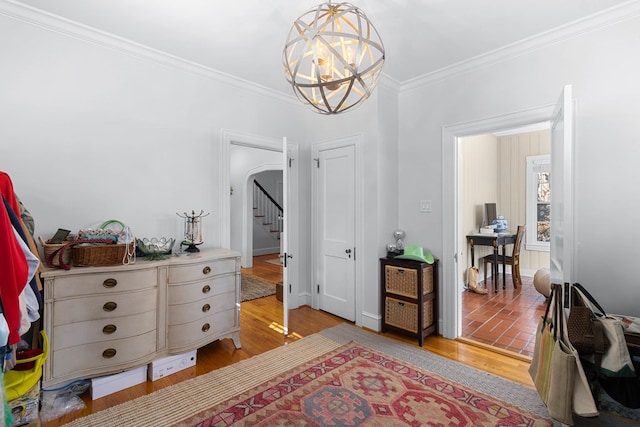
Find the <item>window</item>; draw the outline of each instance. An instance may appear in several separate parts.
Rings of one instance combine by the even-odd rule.
[[[550,172],[551,168],[550,159],[550,155],[539,155],[537,156],[527,156],[527,163],[526,219],[527,228],[526,233],[526,242],[525,246],[527,250],[549,252],[550,248],[550,215],[551,201]]]

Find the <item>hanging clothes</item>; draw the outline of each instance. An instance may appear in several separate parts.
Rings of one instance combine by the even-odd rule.
[[[20,319],[19,296],[28,283],[28,276],[29,270],[25,255],[17,239],[4,203],[0,207],[0,245],[3,255],[0,259],[0,299],[1,299],[5,318],[9,328],[9,344],[17,344],[20,340]]]
[[[3,197],[3,201],[7,210],[11,222],[17,235],[17,237],[20,241],[23,251],[28,251],[31,253],[25,253],[30,268],[35,263],[37,272],[41,264],[39,258],[33,255],[28,244],[28,237],[23,229],[18,215],[12,209],[6,198]],[[33,296],[36,298],[37,303],[36,310],[43,306],[43,302],[41,292],[40,294],[39,277],[34,274],[29,273],[29,285],[31,288]]]
[[[30,330],[32,322],[40,318],[39,311],[40,306],[33,291],[30,286],[25,286],[19,297],[21,322],[19,333],[21,336]],[[26,243],[21,238],[19,234],[14,228],[16,239],[20,245],[26,259],[28,268],[28,281],[32,282],[41,261],[31,253]]]
[[[6,172],[0,171],[0,195],[4,196],[8,201],[10,206],[14,213],[20,213],[20,206],[18,201],[15,195],[13,184],[10,177]]]
[[[5,419],[5,415],[8,411],[8,406],[5,397],[4,374],[4,361],[6,349],[6,344],[8,340],[9,330],[8,326],[3,314],[0,314],[0,358],[2,364],[0,367],[0,397],[2,404],[0,410],[0,421],[4,423],[3,425],[10,425],[9,423],[13,419]]]
[[[10,205],[13,212],[18,216],[20,227],[24,234],[29,247],[33,255],[40,258],[38,248],[33,236],[26,225],[21,216],[22,210],[11,179],[6,172],[0,171],[0,194],[6,198]],[[43,270],[43,265],[42,262],[38,268],[38,276]],[[37,280],[38,291],[42,291],[41,281]]]

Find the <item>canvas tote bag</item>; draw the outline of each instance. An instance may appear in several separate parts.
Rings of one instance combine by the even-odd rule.
[[[563,327],[563,338],[569,350],[573,354],[576,361],[576,370],[574,382],[573,397],[573,412],[578,415],[584,417],[594,417],[599,415],[596,403],[592,393],[590,385],[582,365],[578,351],[573,346],[568,335],[568,329],[566,326],[566,316],[563,315],[560,320],[564,322],[565,327]]]
[[[563,323],[561,318],[564,314],[560,297],[561,293],[552,290],[545,314],[539,321],[534,350],[534,357],[529,371],[538,392],[546,406],[551,417],[567,425],[573,425],[573,394],[577,362],[575,357],[568,347],[563,338]],[[549,310],[553,303],[553,310],[552,323],[548,318]]]

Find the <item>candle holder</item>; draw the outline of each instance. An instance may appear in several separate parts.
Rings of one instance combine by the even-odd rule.
[[[208,216],[210,213],[204,214],[203,209],[197,216],[193,209],[191,215],[190,215],[185,212],[182,215],[177,213],[178,216],[184,219],[184,239],[181,243],[181,251],[183,246],[188,246],[184,251],[189,253],[200,252],[200,250],[197,246],[203,244],[202,235],[202,218]]]

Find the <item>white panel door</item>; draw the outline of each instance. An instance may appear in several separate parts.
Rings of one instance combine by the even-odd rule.
[[[289,300],[290,294],[289,271],[288,267],[289,261],[292,256],[288,253],[289,249],[289,243],[288,239],[289,235],[288,229],[289,225],[289,217],[288,219],[289,207],[288,205],[289,201],[289,154],[287,142],[287,138],[284,136],[282,149],[283,157],[283,171],[282,202],[282,218],[283,224],[281,235],[281,250],[283,265],[283,332],[285,336],[288,335]]]
[[[573,120],[572,89],[571,84],[564,87],[564,88],[551,119],[551,230],[550,253],[550,273],[551,283],[561,284],[573,282],[573,251],[574,247],[573,224]]]
[[[355,321],[355,171],[355,146],[348,146],[319,150],[317,160],[317,196],[319,248],[318,277],[317,291],[319,295],[319,308],[330,313],[351,321]]]

